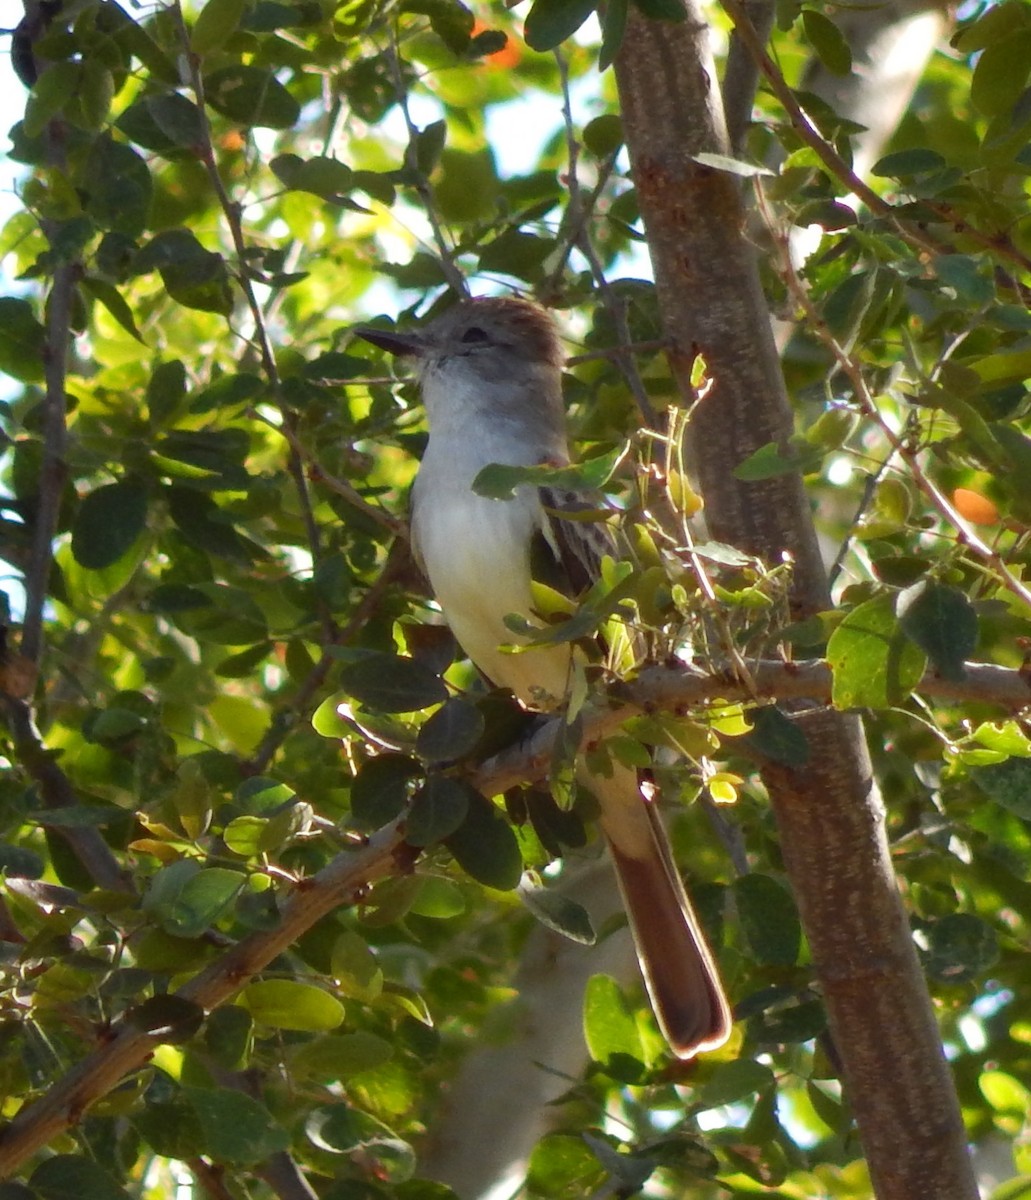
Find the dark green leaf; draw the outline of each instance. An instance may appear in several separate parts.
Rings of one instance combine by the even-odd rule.
[[[622,146],[624,139],[622,121],[617,113],[606,113],[589,121],[584,128],[582,137],[585,147],[598,158],[605,158],[614,153]]]
[[[447,122],[440,120],[431,123],[413,135],[416,165],[421,173],[428,177],[437,165],[445,147],[447,132]]]
[[[718,1064],[695,1097],[702,1108],[716,1108],[742,1101],[756,1094],[775,1090],[776,1082],[771,1068],[745,1057],[729,1062]]]
[[[790,966],[796,962],[801,944],[801,927],[794,901],[785,887],[770,876],[752,873],[738,878],[732,885],[743,932],[756,959],[761,963],[773,966]]]
[[[597,939],[589,914],[580,904],[559,892],[545,888],[532,888],[528,887],[519,891],[524,904],[544,926],[579,944],[594,945]]]
[[[994,801],[1025,821],[1031,821],[1031,759],[1013,757],[1004,761],[981,767],[972,768],[970,772],[972,778],[979,788]]]
[[[423,770],[415,759],[396,754],[382,754],[363,763],[351,785],[351,814],[356,825],[362,829],[375,829],[397,818],[408,804],[411,780],[420,776]]]
[[[246,1166],[260,1162],[289,1146],[289,1134],[278,1123],[266,1107],[241,1091],[224,1088],[185,1087],[182,1092],[195,1111],[201,1128],[205,1154],[218,1161]]]
[[[827,659],[833,673],[832,699],[836,707],[843,709],[858,707],[885,708],[900,703],[912,690],[922,677],[926,663],[925,655],[904,634],[896,618],[894,596],[886,593],[863,603],[847,615],[828,640]]]
[[[994,929],[980,917],[970,913],[952,913],[933,923],[928,931],[925,961],[929,973],[946,982],[963,983],[972,980],[995,965],[999,957],[998,939]]]
[[[750,715],[753,728],[745,739],[746,744],[754,751],[763,757],[790,767],[803,767],[809,760],[810,750],[806,736],[801,727],[776,706],[767,705],[754,710]]]
[[[167,932],[178,938],[199,937],[228,908],[245,882],[244,874],[223,868],[213,867],[202,869],[194,860],[182,859],[162,868],[154,877],[143,901],[143,911],[150,912]]]
[[[992,117],[1004,114],[1013,108],[1026,87],[1031,66],[1031,29],[1019,29],[985,47],[976,64],[970,84],[970,98],[973,104],[982,114]]]
[[[402,0],[399,10],[427,15],[433,30],[453,53],[460,55],[465,53],[468,48],[476,20],[471,10],[457,0]]]
[[[852,55],[847,42],[836,24],[820,11],[805,9],[802,14],[802,22],[806,37],[822,63],[832,74],[847,75],[852,71]]]
[[[602,42],[599,52],[598,67],[600,71],[605,71],[614,61],[622,44],[630,0],[611,0],[602,7],[600,14],[602,26]]]
[[[524,34],[527,44],[534,50],[543,52],[552,50],[575,33],[593,12],[596,6],[595,0],[535,0],[524,23]]]
[[[196,104],[178,92],[170,92],[148,97],[145,102],[148,114],[157,128],[176,147],[194,149],[202,145],[205,137],[202,115]]]
[[[91,1159],[69,1154],[59,1154],[44,1160],[29,1177],[29,1184],[40,1200],[129,1200],[129,1194],[104,1167]]]
[[[462,826],[446,840],[446,845],[460,866],[478,882],[498,890],[511,890],[517,886],[521,878],[523,865],[519,844],[511,828],[497,809],[481,797],[477,796],[477,802],[470,804],[466,819]]]
[[[907,636],[926,653],[936,671],[944,680],[957,681],[965,677],[965,661],[972,653],[978,641],[978,619],[976,611],[967,596],[957,588],[942,584],[932,579],[923,579],[898,595],[896,608],[900,625]]]
[[[157,1101],[149,1103],[140,1111],[133,1112],[132,1123],[155,1153],[169,1158],[188,1160],[196,1157],[207,1149],[200,1121],[196,1111],[183,1096],[178,1096],[170,1101]]]
[[[253,1021],[249,1013],[238,1005],[225,1005],[209,1014],[203,1035],[206,1051],[218,1065],[227,1070],[237,1069],[243,1062],[252,1038]]]
[[[479,794],[465,781],[435,774],[429,776],[424,784],[414,795],[406,824],[406,840],[413,846],[424,847],[446,839],[460,827],[468,814],[470,804],[480,802]]]
[[[923,147],[915,147],[910,149],[894,152],[878,160],[871,169],[871,173],[878,177],[903,179],[927,173],[940,171],[947,165],[945,159],[936,151]]]
[[[798,472],[805,473],[817,467],[822,461],[823,451],[812,447],[800,440],[791,444],[785,452],[774,443],[767,443],[738,464],[731,472],[736,479],[747,482],[760,481]]]
[[[163,426],[180,411],[186,396],[186,373],[184,365],[179,359],[158,363],[154,368],[147,386],[146,400],[151,424],[158,427]]]
[[[291,94],[275,77],[271,71],[260,67],[237,64],[217,70],[204,78],[205,97],[210,105],[223,115],[244,125],[281,129],[292,127],[300,117],[300,106]]]
[[[105,134],[97,138],[81,171],[82,185],[85,189],[84,208],[100,228],[117,231],[130,238],[138,237],[146,228],[153,190],[153,181],[146,161],[131,147]]]
[[[480,495],[497,500],[510,500],[519,485],[545,486],[562,491],[593,491],[605,486],[623,453],[621,447],[609,453],[597,456],[580,463],[564,467],[538,466],[522,467],[493,463],[482,469],[473,481],[473,490]]]
[[[86,569],[101,570],[112,565],[130,551],[146,528],[148,495],[146,487],[139,479],[129,478],[119,482],[103,486],[89,493],[80,504],[72,530],[72,551],[77,562]]]
[[[36,318],[31,305],[26,300],[10,297],[0,297],[0,371],[5,373],[23,382],[40,382],[43,378],[43,353],[46,342],[46,331]]]
[[[144,340],[136,324],[132,310],[124,298],[112,284],[104,280],[87,276],[81,280],[82,289],[102,304],[123,329],[142,344]]]
[[[202,56],[222,46],[239,26],[247,4],[247,0],[205,0],[190,34],[190,48],[195,55]]]
[[[479,708],[461,697],[451,697],[420,728],[416,745],[417,753],[430,763],[441,763],[456,760],[471,752],[477,744],[484,731],[484,720]]]
[[[340,686],[363,705],[369,708],[386,713],[412,712],[443,702],[448,698],[447,687],[436,673],[413,659],[385,654],[371,654],[346,665],[341,671]]]

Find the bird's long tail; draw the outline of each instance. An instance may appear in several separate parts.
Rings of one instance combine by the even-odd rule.
[[[597,797],[601,810],[600,822],[607,840],[646,985],[658,1023],[674,1053],[683,1060],[723,1044],[731,1033],[732,1017],[713,958],[674,864],[668,838],[653,804],[644,796],[638,785],[636,772],[615,764],[611,776],[582,773],[583,782]]]

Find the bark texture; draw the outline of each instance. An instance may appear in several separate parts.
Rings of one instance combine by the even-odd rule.
[[[690,370],[695,353],[703,353],[715,386],[697,410],[689,432],[711,534],[775,565],[788,553],[795,563],[793,605],[799,617],[829,606],[827,580],[801,479],[793,475],[750,484],[733,479],[731,469],[762,445],[788,437],[792,418],[750,242],[741,234],[746,219],[736,178],[696,162],[698,153],[730,153],[706,23],[690,1],[683,22],[652,22],[632,7],[615,71],[633,174],[649,244],[674,375],[686,397],[690,397]],[[812,753],[804,770],[770,769],[764,775],[779,828],[785,859],[812,951],[847,1089],[879,1200],[956,1199],[977,1197],[956,1096],[890,862],[882,808],[858,719],[816,709],[803,720]]]

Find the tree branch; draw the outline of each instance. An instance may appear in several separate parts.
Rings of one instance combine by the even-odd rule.
[[[399,821],[374,833],[359,850],[342,852],[311,880],[297,886],[284,906],[279,923],[274,928],[251,934],[179,989],[176,995],[209,1011],[228,1001],[253,977],[323,917],[341,905],[354,902],[368,884],[402,868],[411,861],[405,850]],[[159,1040],[133,1024],[131,1014],[116,1025],[106,1041],[52,1085],[43,1097],[25,1106],[0,1133],[0,1179],[8,1179],[29,1156],[82,1119],[87,1109],[148,1060]]]
[[[713,390],[694,409],[690,431],[708,523],[715,537],[774,564],[789,555],[794,562],[791,600],[798,617],[828,608],[828,587],[807,497],[797,474],[752,484],[736,479],[731,468],[768,441],[783,447],[794,426],[752,249],[740,233],[746,221],[736,181],[697,162],[699,153],[730,153],[705,21],[697,5],[688,0],[681,22],[648,20],[632,5],[615,67],[632,170],[652,258],[661,315],[671,343],[670,365],[686,405],[690,400],[690,368],[696,350],[705,355]],[[819,708],[796,718],[812,749],[803,770],[771,763],[763,768],[784,856],[843,1065],[843,1077],[879,1200],[906,1200],[932,1194],[956,1200],[977,1197],[955,1090],[942,1051],[937,1024],[891,867],[882,808],[860,722],[853,716]],[[725,0],[750,49],[757,38],[738,0]],[[760,44],[760,67],[770,66]]]

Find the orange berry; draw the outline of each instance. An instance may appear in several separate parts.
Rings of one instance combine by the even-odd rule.
[[[953,491],[952,498],[953,504],[960,516],[974,524],[981,525],[992,525],[998,523],[1000,516],[998,508],[994,502],[979,492],[966,488],[958,487]]]

